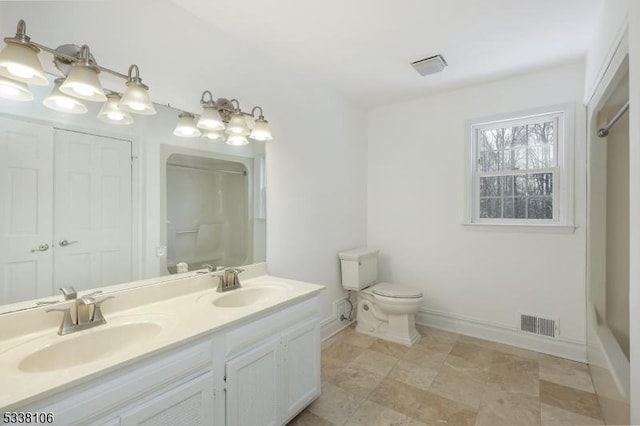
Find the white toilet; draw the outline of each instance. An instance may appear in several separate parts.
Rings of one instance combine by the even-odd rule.
[[[402,285],[387,283],[375,283],[377,279],[377,262],[378,250],[361,248],[344,251],[338,254],[341,262],[342,284],[345,289],[357,291],[357,318],[356,331],[382,339],[410,346],[416,343],[421,338],[415,327],[414,314],[419,310],[423,298],[422,292],[418,289]]]

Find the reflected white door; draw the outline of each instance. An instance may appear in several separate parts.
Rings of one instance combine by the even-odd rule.
[[[72,285],[77,291],[96,287],[131,281],[132,273],[131,255],[132,251],[131,149],[131,143],[127,141],[56,129],[54,137],[55,146],[54,259],[54,283],[59,287]]]
[[[53,161],[53,128],[11,119],[0,118],[0,304],[9,303],[51,295],[53,291],[52,284],[52,251]]]

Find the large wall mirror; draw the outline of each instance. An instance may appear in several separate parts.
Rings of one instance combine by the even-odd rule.
[[[33,299],[59,298],[59,287],[72,286],[80,291],[175,273],[179,263],[192,271],[207,263],[213,266],[235,266],[266,261],[265,180],[265,143],[253,141],[247,146],[236,147],[200,138],[186,139],[172,135],[179,111],[159,105],[155,116],[136,116],[133,125],[116,126],[101,122],[96,117],[101,105],[86,101],[88,113],[80,115],[61,113],[43,107],[42,102],[51,87],[32,88],[36,99],[28,102],[0,100],[0,313],[35,306]]]

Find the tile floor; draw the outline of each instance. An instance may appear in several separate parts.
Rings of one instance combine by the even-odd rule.
[[[422,339],[416,346],[409,348],[356,333],[352,326],[323,343],[322,358],[322,395],[291,422],[290,426],[313,425],[430,425],[518,426],[523,425],[600,425],[604,424],[587,365],[449,332],[418,326]]]

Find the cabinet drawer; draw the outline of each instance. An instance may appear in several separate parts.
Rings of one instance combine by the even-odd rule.
[[[289,327],[303,322],[319,313],[319,299],[316,295],[315,297],[280,311],[261,318],[251,320],[248,324],[242,325],[227,332],[225,339],[225,357],[228,358],[238,354],[265,339],[276,334]]]
[[[91,418],[95,419],[114,411],[134,400],[166,386],[181,378],[212,367],[212,350],[211,339],[207,338],[196,343],[189,344],[161,355],[142,360],[107,375],[76,386],[72,389],[61,392],[53,396],[20,409],[22,411],[51,412],[55,413],[56,423],[68,425],[77,424],[86,424],[86,419]]]

